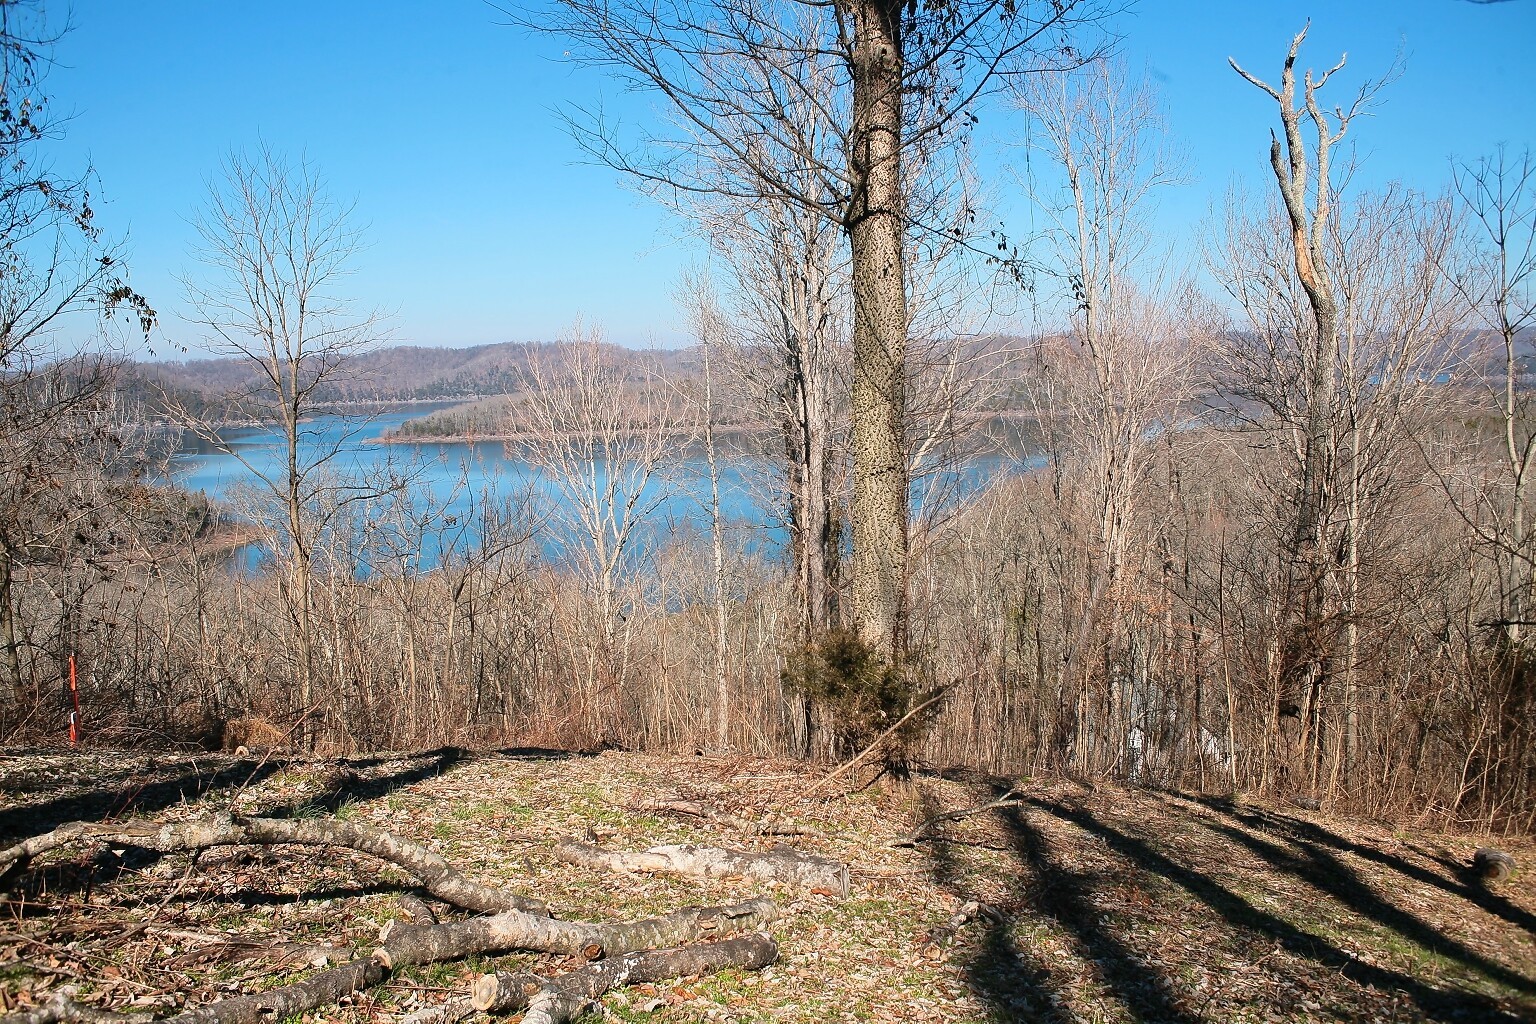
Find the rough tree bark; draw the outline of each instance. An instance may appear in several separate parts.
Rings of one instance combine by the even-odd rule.
[[[846,7],[854,23],[852,120],[847,145],[847,162],[853,189],[847,221],[852,266],[854,367],[851,393],[854,463],[852,591],[860,637],[891,664],[904,656],[907,603],[909,491],[905,433],[907,316],[902,175],[904,66],[902,3],[891,0],[851,0]]]

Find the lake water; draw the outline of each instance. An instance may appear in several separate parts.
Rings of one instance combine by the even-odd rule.
[[[308,463],[329,453],[323,471],[344,495],[390,490],[392,495],[367,505],[374,519],[414,522],[392,545],[388,529],[369,532],[369,545],[383,545],[391,564],[418,570],[433,568],[447,551],[468,549],[478,544],[486,507],[515,505],[532,497],[546,508],[559,500],[559,490],[534,467],[512,454],[501,441],[380,444],[380,436],[440,405],[407,407],[374,417],[319,416],[307,423],[301,442],[301,462]],[[280,433],[274,426],[224,429],[220,434],[230,453],[206,443],[189,446],[172,459],[172,477],[182,486],[238,509],[265,488],[261,478],[280,484],[285,472]],[[730,526],[731,544],[751,550],[776,550],[788,540],[780,510],[786,501],[766,469],[746,460],[724,458],[719,462],[722,512]],[[699,455],[683,459],[666,478],[652,481],[638,498],[640,506],[654,506],[641,539],[651,546],[682,530],[708,535],[708,477],[704,459]],[[1012,465],[1000,457],[977,462],[945,482],[971,492]],[[548,557],[559,558],[570,538],[556,516],[540,531],[539,542]],[[247,564],[259,564],[259,552],[247,551]]]

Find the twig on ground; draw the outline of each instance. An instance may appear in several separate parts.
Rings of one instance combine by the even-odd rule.
[[[958,820],[998,808],[1017,806],[1022,802],[1023,793],[1018,788],[1011,788],[1008,792],[993,800],[976,806],[933,816],[923,821],[914,831],[903,837],[886,844],[891,848],[915,847],[918,843],[930,838],[929,830],[939,824]]]

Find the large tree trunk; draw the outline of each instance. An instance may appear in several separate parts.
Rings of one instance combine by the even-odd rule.
[[[902,48],[902,4],[891,0],[849,0],[856,33],[852,58],[853,108],[847,160],[854,191],[847,221],[852,260],[854,376],[851,395],[855,478],[852,512],[854,539],[852,585],[858,633],[885,659],[895,663],[905,652],[909,495],[905,435],[905,354],[908,325],[905,288],[902,173],[904,58]]]

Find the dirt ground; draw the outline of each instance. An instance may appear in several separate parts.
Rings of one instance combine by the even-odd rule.
[[[806,796],[823,769],[761,760],[512,750],[474,753],[454,749],[344,761],[286,762],[123,752],[0,751],[0,847],[74,820],[178,820],[214,809],[287,816],[339,815],[431,845],[473,878],[540,898],[564,919],[615,920],[771,894],[786,913],[772,928],[783,955],[769,969],[618,990],[603,1000],[612,1020],[669,1022],[980,1021],[1536,1021],[1536,846],[1504,843],[1522,867],[1509,881],[1484,887],[1465,870],[1478,839],[1336,819],[1323,812],[1063,781],[917,777],[905,786]],[[79,982],[82,1001],[105,1009],[165,1011],[285,983],[372,944],[412,881],[361,854],[278,847],[164,855],[97,844],[47,855],[0,894],[0,995],[6,1011],[41,1001],[61,983]],[[710,881],[604,873],[555,862],[549,849],[576,834],[625,850],[679,841],[762,849],[780,842],[847,861],[854,877],[850,898],[792,892],[741,879]],[[447,998],[491,966],[556,974],[574,965],[552,956],[518,955],[408,969],[347,1005],[307,1014],[305,1021],[392,1021]],[[740,825],[639,809],[657,796],[705,801],[741,820],[768,820],[792,837],[757,835]],[[927,817],[993,800],[1013,785],[1022,793],[1007,805],[938,826],[914,847],[891,847]],[[985,911],[944,946],[930,940],[957,908],[974,899]]]

